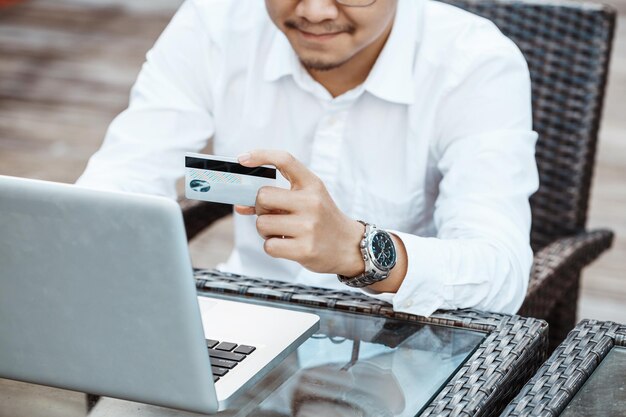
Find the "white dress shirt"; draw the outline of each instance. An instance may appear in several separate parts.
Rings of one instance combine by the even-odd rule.
[[[474,308],[513,313],[520,307],[526,292],[532,258],[529,240],[531,218],[528,197],[539,187],[534,154],[536,136],[531,127],[530,79],[526,63],[518,48],[488,21],[451,6],[428,0],[400,0],[392,31],[366,82],[335,99],[303,69],[285,36],[270,21],[263,1],[187,0],[151,50],[131,94],[130,106],[112,122],[101,149],[93,156],[78,183],[85,186],[175,196],[175,180],[184,174],[184,151],[200,151],[212,138],[215,154],[233,156],[257,148],[288,150],[322,179],[339,208],[350,217],[373,223],[396,234],[404,243],[408,256],[408,272],[397,294],[377,294],[364,290],[368,295],[390,301],[396,310],[427,316],[439,308]],[[235,249],[222,269],[249,275],[346,290],[334,275],[312,273],[293,261],[273,258],[263,252],[263,241],[255,229],[256,216],[234,216]]]

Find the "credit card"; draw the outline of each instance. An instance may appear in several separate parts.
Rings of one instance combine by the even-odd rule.
[[[277,171],[275,167],[267,165],[252,168],[244,166],[238,163],[236,158],[192,153],[186,153],[185,158],[185,194],[188,199],[193,199],[228,204],[232,204],[248,206],[254,206],[259,188],[263,186],[276,186],[276,179]]]

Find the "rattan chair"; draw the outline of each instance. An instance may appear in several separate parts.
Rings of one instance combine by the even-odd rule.
[[[605,6],[581,3],[539,3],[527,1],[465,0],[445,1],[490,19],[519,46],[528,61],[532,80],[533,114],[534,128],[539,134],[536,153],[540,176],[540,188],[531,200],[533,219],[531,238],[535,256],[528,293],[519,314],[545,319],[550,325],[550,344],[553,349],[575,325],[577,302],[581,269],[590,263],[612,245],[613,233],[608,230],[586,231],[587,210],[599,127],[615,20],[615,11]],[[189,240],[217,219],[232,212],[232,207],[182,200],[182,204]]]
[[[586,319],[579,323],[568,335],[564,342],[558,346],[551,356],[525,385],[500,416],[502,417],[553,417],[561,415],[609,353],[615,347],[626,348],[626,325],[605,321],[606,322]],[[604,414],[597,414],[606,416],[617,415],[624,415],[624,409],[619,409],[620,403],[616,396],[613,401],[606,399],[619,390],[618,386],[608,386],[606,396],[600,395],[595,404],[603,404],[607,408]],[[572,413],[576,415],[593,415],[591,409]],[[612,372],[616,373],[616,380],[620,379],[617,366]]]

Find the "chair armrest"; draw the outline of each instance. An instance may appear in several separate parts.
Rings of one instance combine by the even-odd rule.
[[[216,221],[232,213],[233,207],[232,205],[207,202],[195,200],[190,200],[180,197],[178,201],[182,211],[188,241],[190,241],[196,236]]]
[[[519,314],[534,317],[545,318],[559,299],[572,285],[576,285],[581,270],[595,260],[606,250],[611,247],[614,235],[612,231],[604,229],[598,229],[555,240],[535,254],[530,276],[530,281],[526,297]]]

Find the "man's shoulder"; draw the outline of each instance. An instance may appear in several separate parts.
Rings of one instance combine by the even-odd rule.
[[[426,59],[432,64],[438,67],[460,75],[491,60],[508,60],[525,65],[525,61],[518,47],[498,29],[496,25],[489,20],[466,11],[454,6],[437,1],[427,0],[424,9],[424,23],[421,58]]]

